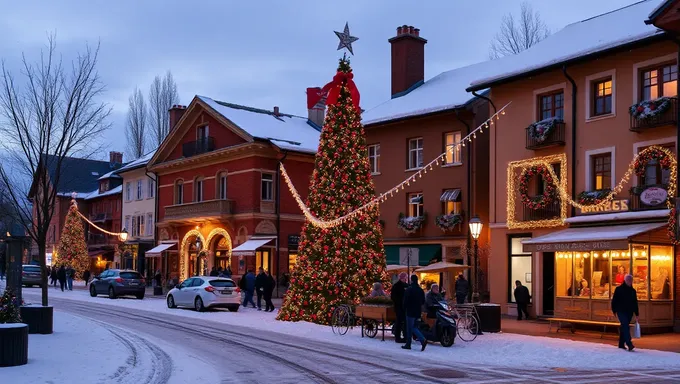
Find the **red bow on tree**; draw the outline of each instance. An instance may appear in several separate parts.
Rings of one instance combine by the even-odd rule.
[[[349,73],[338,71],[334,77],[332,82],[328,83],[323,87],[322,92],[327,93],[327,105],[336,105],[342,86],[346,85],[350,93],[352,101],[357,111],[360,111],[359,105],[360,99],[360,94],[353,80],[353,73]]]

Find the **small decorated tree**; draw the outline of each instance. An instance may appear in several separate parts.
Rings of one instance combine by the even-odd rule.
[[[85,270],[89,268],[90,264],[82,221],[78,213],[78,209],[75,201],[72,201],[61,236],[56,256],[52,265],[59,266],[64,265],[68,268],[70,266],[76,271],[76,277],[80,277]]]
[[[22,322],[19,308],[21,304],[11,289],[7,288],[0,299],[0,324],[7,323],[18,323]]]

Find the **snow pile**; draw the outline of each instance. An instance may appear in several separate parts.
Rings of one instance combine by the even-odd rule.
[[[630,369],[652,368],[667,369],[680,365],[680,355],[675,353],[639,349],[634,353],[629,353],[608,345],[543,337],[539,337],[511,334],[484,334],[468,344],[457,338],[452,348],[444,348],[436,344],[429,346],[424,354],[401,350],[386,331],[386,342],[381,342],[377,339],[361,338],[359,328],[355,328],[343,336],[333,334],[329,327],[303,322],[294,323],[275,321],[276,313],[270,313],[249,309],[241,309],[237,312],[216,311],[201,313],[186,309],[168,309],[164,300],[110,300],[103,297],[91,298],[86,291],[73,291],[63,295],[56,295],[52,297],[128,308],[138,311],[149,311],[161,316],[172,315],[218,322],[231,325],[292,335],[315,340],[371,350],[380,353],[400,354],[409,359],[422,359],[430,361],[440,361],[448,365],[462,363],[472,366],[489,366],[541,368],[612,369],[612,361],[616,361],[616,365]]]

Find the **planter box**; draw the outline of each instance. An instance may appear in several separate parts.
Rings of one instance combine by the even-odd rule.
[[[28,325],[28,332],[31,334],[53,334],[53,306],[26,305],[20,307],[20,313],[23,322]]]
[[[28,356],[28,340],[29,328],[26,324],[20,323],[14,323],[12,324],[0,324],[0,367],[6,367],[23,365],[27,364]]]

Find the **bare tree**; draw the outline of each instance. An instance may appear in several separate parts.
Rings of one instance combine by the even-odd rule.
[[[48,305],[46,266],[46,242],[58,195],[60,182],[67,176],[62,166],[64,158],[75,155],[88,156],[94,151],[91,144],[109,127],[107,120],[111,110],[109,106],[99,101],[104,89],[97,71],[99,45],[94,49],[88,47],[69,64],[64,65],[56,52],[56,42],[54,36],[49,36],[47,48],[41,53],[41,58],[32,64],[23,54],[22,59],[21,81],[16,79],[3,62],[0,83],[0,131],[0,142],[6,159],[0,163],[0,181],[6,188],[7,195],[24,229],[37,246],[42,270],[42,305]]]
[[[158,148],[169,132],[169,109],[174,105],[179,103],[179,99],[176,84],[172,74],[169,70],[164,77],[156,76],[150,88],[149,95],[149,109],[150,141]]]
[[[146,152],[146,141],[147,107],[141,90],[135,88],[134,92],[129,98],[129,107],[126,127],[127,153],[132,159],[137,159],[143,156]]]
[[[550,31],[538,12],[533,10],[532,6],[527,2],[523,2],[521,5],[519,20],[511,13],[504,16],[502,20],[500,30],[496,35],[492,41],[490,49],[490,58],[494,59],[519,53],[527,49],[536,44],[550,35]]]

